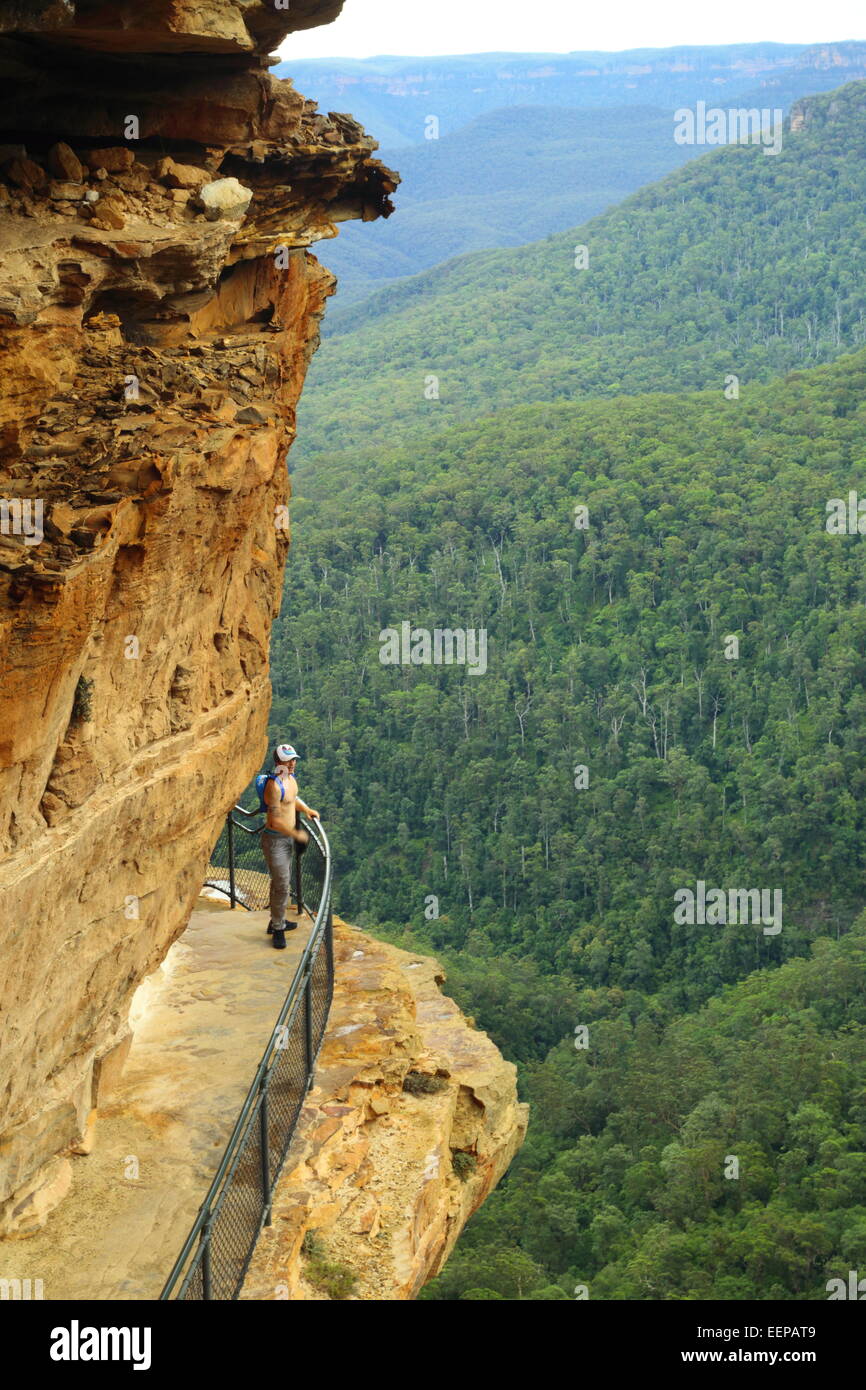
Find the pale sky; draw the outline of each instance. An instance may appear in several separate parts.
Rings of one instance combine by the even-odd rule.
[[[341,18],[334,23],[290,36],[280,51],[281,57],[367,57],[384,54],[445,55],[499,51],[530,52],[562,52],[599,49],[613,52],[629,48],[757,42],[814,43],[866,38],[866,14],[862,0],[761,0],[721,0],[699,4],[692,0],[618,0],[592,6],[577,0],[346,0]]]

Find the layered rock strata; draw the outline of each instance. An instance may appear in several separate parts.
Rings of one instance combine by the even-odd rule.
[[[92,1144],[94,1117],[124,1051],[129,998],[184,927],[221,821],[262,761],[269,699],[268,644],[288,544],[286,452],[295,434],[295,409],[332,279],[305,249],[346,218],[388,215],[397,178],[372,157],[376,145],[349,116],[327,115],[268,72],[268,53],[289,31],[334,18],[337,0],[293,0],[290,11],[263,0],[138,0],[128,3],[24,0],[0,6],[0,880],[0,1232],[31,1226],[34,1203],[48,1208],[66,1182],[56,1158]]]

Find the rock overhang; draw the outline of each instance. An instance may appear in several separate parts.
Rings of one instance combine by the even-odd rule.
[[[330,23],[341,14],[344,0],[224,0],[11,0],[0,11],[0,36],[53,44],[62,49],[81,49],[102,53],[193,54],[268,55],[291,33]]]
[[[0,6],[0,495],[6,504],[0,532],[0,1009],[6,1046],[0,1061],[0,1206],[5,1207],[62,1153],[80,1153],[94,1071],[119,1043],[132,993],[183,930],[222,818],[260,764],[269,709],[268,644],[288,543],[286,453],[294,437],[295,409],[333,279],[305,249],[347,216],[387,216],[397,178],[371,157],[376,145],[348,115],[326,115],[269,70],[268,51],[290,30],[335,18],[340,4],[294,1],[289,12],[252,0],[173,0],[172,4],[18,3]],[[198,202],[201,189],[237,180],[242,196]],[[39,508],[40,536],[20,534],[24,506]]]

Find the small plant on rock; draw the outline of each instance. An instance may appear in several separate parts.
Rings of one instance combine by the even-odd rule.
[[[304,1275],[309,1284],[332,1299],[338,1301],[349,1297],[356,1291],[358,1279],[349,1266],[328,1258],[327,1247],[316,1231],[311,1230],[306,1233],[303,1240],[301,1250],[306,1259]]]
[[[447,1078],[440,1076],[414,1071],[408,1071],[403,1082],[403,1091],[413,1095],[422,1095],[433,1094],[443,1091],[447,1086]]]
[[[71,716],[71,723],[76,724],[86,723],[91,717],[92,711],[93,680],[82,675],[78,680],[74,695]]]
[[[459,1179],[464,1182],[477,1170],[477,1156],[474,1152],[459,1150],[452,1150],[452,1166]]]

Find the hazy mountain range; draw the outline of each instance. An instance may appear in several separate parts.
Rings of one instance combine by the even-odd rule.
[[[340,278],[340,297],[330,308],[326,333],[339,323],[343,309],[377,288],[465,252],[532,241],[589,219],[702,151],[674,143],[674,110],[697,102],[787,110],[794,99],[866,75],[866,43],[854,42],[814,46],[763,44],[561,55],[515,54],[426,59],[321,60],[283,64],[275,71],[291,77],[326,110],[351,110],[381,142],[381,157],[403,175],[394,217],[371,226],[344,225],[337,241],[320,245],[319,256]]]

